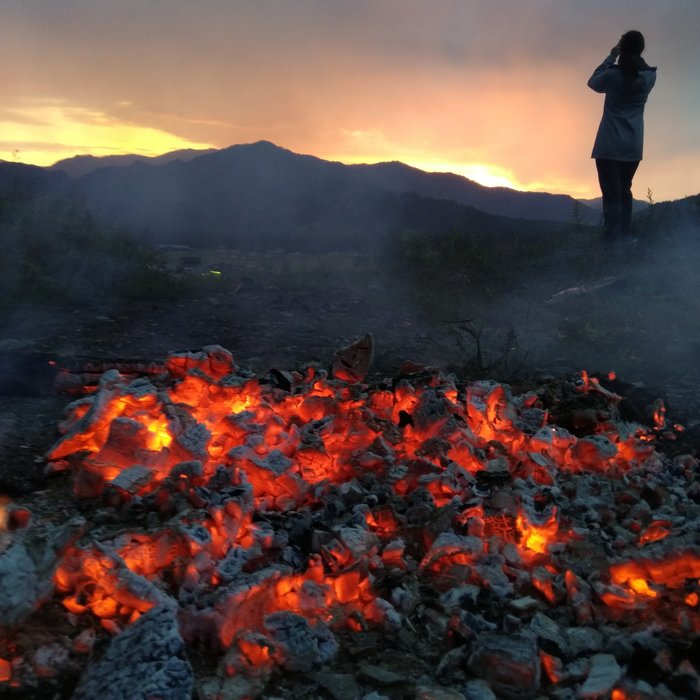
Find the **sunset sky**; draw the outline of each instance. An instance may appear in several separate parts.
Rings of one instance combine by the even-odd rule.
[[[645,199],[648,187],[657,201],[700,193],[700,41],[700,0],[305,0],[2,0],[0,15],[0,159],[47,165],[70,155],[132,153],[155,155],[181,148],[223,147],[265,139],[291,150],[349,163],[399,160],[426,169],[458,172],[481,182],[590,197],[599,195],[590,153],[604,99],[586,87],[586,80],[626,29],[637,28],[647,36],[646,61],[658,67],[658,82],[647,103],[645,159],[635,179],[635,196]]]

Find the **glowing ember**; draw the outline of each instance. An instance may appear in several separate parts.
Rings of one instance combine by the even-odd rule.
[[[0,658],[0,682],[9,682],[12,678],[12,666],[10,662],[4,658]]]
[[[686,553],[675,553],[659,560],[642,558],[612,566],[610,570],[611,577],[614,583],[623,584],[633,581],[645,580],[673,589],[681,588],[687,580],[700,579],[700,554],[690,552]]]
[[[559,528],[555,509],[544,524],[539,525],[531,523],[523,512],[519,513],[516,520],[516,527],[521,535],[521,544],[524,548],[540,554],[544,554],[548,552],[549,546],[557,540],[558,530]]]
[[[10,503],[10,499],[4,496],[0,495],[0,533],[6,531],[8,527],[8,521],[9,517],[7,509],[7,505]]]
[[[70,464],[75,496],[96,499],[128,516],[129,526],[97,541],[81,540],[65,551],[52,577],[64,606],[72,615],[92,614],[102,628],[116,634],[141,617],[137,630],[160,604],[175,608],[183,637],[222,652],[221,674],[270,674],[273,667],[304,671],[334,654],[334,634],[381,629],[394,635],[413,610],[431,608],[417,598],[425,588],[450,611],[444,634],[473,639],[497,625],[473,611],[476,598],[506,609],[511,603],[522,619],[509,615],[508,624],[523,623],[533,611],[567,604],[578,625],[593,626],[605,605],[627,611],[660,604],[670,590],[681,598],[687,618],[697,617],[700,557],[691,550],[665,557],[624,560],[609,567],[609,586],[603,569],[588,581],[577,566],[574,545],[584,545],[589,517],[607,535],[604,512],[578,513],[572,499],[577,484],[585,482],[595,505],[598,487],[658,466],[650,436],[605,418],[581,437],[553,424],[538,393],[513,396],[508,386],[485,380],[466,385],[438,372],[375,387],[332,379],[314,367],[291,375],[287,391],[237,368],[229,352],[214,346],[200,353],[181,353],[168,358],[163,373],[130,381],[113,370],[104,374],[96,392],[71,404],[49,459]],[[672,534],[671,522],[641,515],[632,533],[611,545],[643,553]],[[533,651],[538,679],[541,668],[552,685],[567,682],[568,666],[547,648]],[[580,400],[620,401],[584,372],[576,386]],[[293,657],[294,644],[317,650],[308,660]],[[0,677],[12,678],[11,668],[0,660]],[[0,531],[8,520],[0,504]]]
[[[669,521],[661,520],[654,520],[641,534],[639,540],[640,544],[645,544],[662,540],[668,536],[671,530],[671,524]]]

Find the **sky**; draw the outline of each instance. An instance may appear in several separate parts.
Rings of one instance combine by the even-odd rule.
[[[1,0],[0,11],[0,160],[46,165],[76,154],[107,155],[125,153],[155,155],[182,148],[219,148],[266,139],[293,151],[348,163],[399,160],[427,170],[453,171],[486,184],[591,197],[599,195],[591,150],[604,99],[585,86],[590,75],[626,29],[642,30],[647,40],[646,61],[659,69],[657,84],[646,105],[645,159],[635,178],[634,193],[637,198],[674,199],[700,192],[700,41],[700,0],[367,0],[15,0]]]

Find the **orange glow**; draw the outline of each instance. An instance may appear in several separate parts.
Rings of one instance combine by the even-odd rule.
[[[62,100],[46,100],[34,99],[16,107],[12,114],[0,119],[0,129],[6,142],[16,144],[16,157],[20,162],[48,167],[58,160],[80,155],[104,156],[118,154],[134,154],[154,156],[171,151],[188,148],[209,148],[210,144],[189,140],[155,127],[121,120],[107,113],[69,104]],[[78,146],[74,144],[87,144],[87,146]]]
[[[145,422],[148,433],[147,442],[147,449],[153,451],[159,451],[170,446],[172,442],[173,438],[169,431],[167,419],[163,416],[153,419],[147,419]]]
[[[505,187],[520,190],[527,190],[527,185],[519,182],[513,172],[501,166],[482,162],[465,163],[451,162],[438,162],[412,159],[409,157],[402,161],[427,172],[452,173],[457,174],[488,187]]]
[[[552,605],[556,604],[557,597],[554,591],[552,579],[534,578],[532,580],[533,585],[545,598]]]
[[[0,658],[0,683],[7,682],[11,681],[12,677],[12,666],[10,662],[4,658]]]
[[[621,584],[629,583],[634,580],[642,579],[666,586],[667,588],[676,589],[682,587],[687,579],[700,579],[700,555],[692,553],[675,553],[661,560],[651,559],[640,559],[614,565],[610,569],[611,577],[614,583]]]
[[[504,542],[515,543],[517,535],[516,523],[512,517],[505,515],[493,515],[484,517],[484,533],[486,537],[498,536]]]
[[[397,424],[420,408],[425,389],[401,382],[394,391],[380,390],[357,399],[344,383],[309,370],[290,395],[269,390],[253,378],[222,383],[221,379],[238,371],[229,352],[219,347],[209,352],[182,353],[169,357],[164,365],[172,380],[168,390],[169,399],[187,410],[197,423],[187,429],[193,437],[181,435],[186,428],[167,413],[157,393],[133,394],[126,380],[113,376],[95,395],[82,400],[62,427],[66,434],[49,453],[49,460],[62,459],[77,452],[90,453],[78,466],[74,487],[77,496],[95,497],[126,468],[143,462],[143,450],[149,453],[143,485],[127,480],[122,498],[129,498],[135,490],[143,494],[155,491],[177,463],[201,461],[203,470],[182,488],[203,485],[221,464],[234,463],[245,472],[260,506],[284,508],[307,499],[310,487],[323,482],[341,483],[356,471],[356,455],[362,454],[362,468],[382,472],[392,455],[377,454],[372,447],[387,421]],[[447,447],[447,457],[472,475],[484,469],[483,458],[476,455],[493,441],[502,444],[507,453],[497,458],[508,472],[527,461],[537,482],[551,485],[553,475],[530,459],[532,451],[541,452],[564,468],[605,470],[614,464],[614,457],[601,457],[595,447],[553,427],[549,435],[527,436],[513,423],[517,413],[503,385],[483,381],[467,388],[466,402],[460,402],[456,386],[444,385],[440,388],[445,414],[429,422],[403,426],[403,440],[382,446],[400,460],[418,459],[435,465],[432,475],[424,474],[425,485],[439,507],[460,496],[460,489],[452,478],[443,477],[445,458],[423,447],[437,437]],[[607,435],[618,451],[617,465],[627,468],[651,455],[653,448],[633,438],[622,441],[606,426]],[[525,548],[542,554],[555,531],[555,523],[536,527],[522,522]],[[300,426],[318,421],[318,434],[312,445],[300,441]],[[417,475],[394,484],[399,495],[417,486]],[[254,448],[247,447],[232,459],[232,450],[240,450],[253,434],[264,437]],[[584,391],[599,385],[582,372]],[[460,417],[462,424],[449,421],[451,416]],[[370,429],[367,416],[375,420]]]
[[[562,681],[563,675],[563,665],[561,660],[541,650],[539,652],[539,656],[546,674],[551,683],[556,684]]]
[[[368,527],[382,537],[392,537],[397,535],[399,531],[399,525],[393,512],[388,508],[383,508],[371,513],[366,514],[366,520]]]
[[[546,554],[550,544],[557,541],[558,529],[558,524],[556,514],[556,509],[543,525],[533,525],[522,510],[516,518],[516,527],[521,535],[521,539],[520,543],[522,547],[540,554]]]
[[[634,579],[629,579],[627,583],[634,592],[640,595],[649,597],[654,598],[658,597],[659,593],[650,588],[646,580],[639,578],[632,578]]]
[[[322,572],[313,563],[305,574],[282,576],[273,574],[254,587],[235,593],[223,609],[223,616],[219,629],[219,638],[223,648],[228,648],[243,632],[253,629],[262,630],[264,617],[274,612],[290,611],[305,617],[311,622],[318,620],[329,621],[339,613],[348,625],[353,614],[358,613],[368,621],[379,621],[383,614],[375,607],[374,597],[369,588],[369,581],[356,571],[348,572],[335,577],[323,577]]]
[[[0,533],[7,531],[9,515],[6,506],[10,503],[10,499],[4,495],[0,495]]]
[[[268,664],[271,660],[270,650],[268,646],[250,641],[246,639],[240,639],[238,642],[238,647],[249,663],[254,666],[262,666]]]
[[[654,425],[657,430],[663,430],[666,426],[666,408],[664,403],[662,399],[657,399],[655,403],[653,414]]]
[[[49,459],[71,458],[76,496],[115,498],[120,504],[135,496],[146,496],[166,514],[184,513],[176,525],[148,533],[123,533],[110,543],[68,548],[55,572],[55,583],[67,611],[92,614],[114,634],[155,605],[163,592],[175,596],[184,589],[189,596],[217,594],[216,611],[184,610],[185,623],[197,631],[211,626],[210,639],[226,650],[234,644],[249,665],[265,665],[276,659],[273,649],[265,645],[265,618],[271,613],[289,611],[310,621],[362,630],[391,614],[372,589],[376,566],[400,572],[419,560],[419,574],[440,590],[470,582],[481,583],[476,564],[495,547],[515,543],[522,561],[533,567],[531,583],[552,606],[563,598],[557,570],[547,557],[552,544],[566,542],[569,534],[561,531],[556,508],[541,522],[532,521],[523,509],[515,516],[472,504],[474,476],[486,471],[549,483],[557,469],[632,469],[653,454],[653,446],[621,439],[611,421],[599,428],[613,446],[607,453],[555,426],[542,425],[535,436],[519,428],[519,412],[534,407],[537,396],[514,399],[508,387],[494,382],[478,382],[459,390],[453,380],[435,376],[415,385],[401,381],[394,390],[351,387],[314,369],[296,375],[293,391],[283,392],[238,371],[231,355],[220,347],[197,353],[182,353],[168,358],[159,391],[108,372],[95,393],[74,404]],[[256,510],[285,512],[322,505],[325,492],[363,476],[384,481],[397,499],[421,489],[433,507],[455,506],[454,524],[460,533],[445,537],[426,528],[406,527],[406,515],[385,501],[357,508],[347,541],[340,533],[322,546],[301,573],[274,563],[279,542],[264,518],[258,522]],[[648,561],[610,570],[616,590],[604,602],[624,605],[635,599],[652,600],[669,581],[700,577],[700,565],[680,559],[663,564]],[[668,532],[666,521],[653,521],[641,537],[652,542]],[[576,577],[566,572],[568,598],[578,597]],[[559,672],[555,659],[544,657],[551,679]],[[179,499],[191,502],[195,510],[175,510]],[[251,574],[250,583],[234,584],[242,572]],[[209,500],[212,488],[222,491]]]
[[[639,540],[640,544],[644,544],[659,541],[663,539],[669,535],[671,527],[671,523],[669,521],[661,520],[654,520],[641,534]]]
[[[606,605],[623,610],[647,605],[652,601],[662,601],[672,594],[678,606],[682,601],[690,607],[695,607],[699,598],[695,591],[682,596],[679,594],[688,582],[700,583],[700,555],[693,552],[677,552],[662,559],[642,558],[617,564],[610,567],[611,582],[618,588],[605,590],[600,597]],[[700,629],[700,621],[696,620],[693,624],[696,629]]]
[[[630,695],[622,689],[617,688],[612,691],[611,700],[634,700],[634,697]]]

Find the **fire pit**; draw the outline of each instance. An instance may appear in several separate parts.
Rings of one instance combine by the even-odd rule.
[[[461,382],[435,369],[413,366],[397,378],[372,385],[330,377],[318,367],[260,377],[237,367],[229,351],[215,345],[197,353],[180,353],[136,379],[108,370],[91,390],[68,406],[60,437],[47,456],[49,468],[71,482],[71,517],[41,517],[13,502],[0,503],[0,688],[20,698],[52,691],[60,697],[171,698],[327,697],[332,698],[652,698],[699,696],[700,570],[698,464],[688,455],[670,459],[657,451],[658,435],[673,433],[659,404],[653,427],[619,419],[619,396],[585,373],[521,395],[494,381]]]

